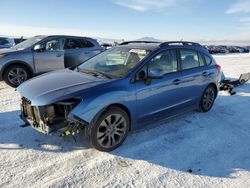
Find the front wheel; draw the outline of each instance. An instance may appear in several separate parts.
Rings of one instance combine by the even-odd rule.
[[[5,82],[9,85],[13,87],[17,87],[24,82],[30,78],[30,74],[27,68],[21,65],[13,65],[8,67],[7,67],[4,73],[3,77]]]
[[[109,109],[105,112],[99,117],[98,116],[97,120],[87,127],[86,126],[85,133],[87,138],[91,145],[98,150],[107,152],[115,149],[121,145],[125,139],[127,137],[130,125],[130,121],[128,116],[126,112],[123,110],[119,108],[115,107]]]
[[[209,85],[205,90],[202,96],[200,103],[200,107],[201,111],[206,112],[210,111],[213,106],[216,96],[216,91],[213,85]]]

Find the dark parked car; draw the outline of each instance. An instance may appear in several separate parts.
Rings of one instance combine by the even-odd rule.
[[[249,53],[249,49],[245,47],[241,47],[237,46],[236,47],[240,52],[241,53]]]
[[[108,43],[104,43],[100,45],[104,48],[102,49],[106,49],[105,50],[112,48],[114,46],[112,44]]]
[[[97,149],[103,151],[110,151],[120,146],[127,136],[129,131],[163,118],[168,118],[189,110],[198,109],[204,112],[209,111],[212,107],[218,92],[219,85],[221,77],[221,69],[214,59],[205,48],[196,43],[188,42],[168,42],[164,43],[138,42],[126,42],[119,46],[107,50],[88,60],[74,70],[65,70],[57,71],[40,76],[24,83],[16,89],[22,94],[21,113],[22,119],[39,131],[47,134],[58,131],[64,133],[64,135],[77,133],[79,129],[83,128],[88,141]]]
[[[0,49],[7,48],[9,48],[15,45],[15,42],[13,38],[4,37],[0,37]]]
[[[208,46],[208,50],[210,54],[216,54],[220,53],[220,51],[217,46]]]
[[[103,49],[95,39],[84,37],[53,35],[55,36],[35,36],[8,49],[0,49],[0,80],[4,80],[8,85],[15,87],[19,85],[28,79],[38,74],[44,73],[60,69],[68,68],[72,68],[77,66],[91,57],[101,52]]]
[[[19,44],[20,43],[26,41],[24,40],[28,40],[22,37],[19,38],[14,38],[15,45]]]
[[[238,49],[234,46],[229,46],[228,49],[229,53],[240,53],[240,50]]]
[[[24,37],[18,38],[14,38],[4,37],[0,37],[0,49],[13,47],[14,46],[26,40],[27,39],[22,38]]]

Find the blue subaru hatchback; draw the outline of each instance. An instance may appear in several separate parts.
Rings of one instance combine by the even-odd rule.
[[[108,50],[88,60],[73,70],[61,70],[45,74],[27,81],[16,89],[22,94],[21,111],[21,118],[28,124],[39,131],[48,134],[55,132],[59,132],[63,135],[73,134],[78,133],[80,129],[84,129],[85,135],[92,146],[101,151],[110,151],[121,145],[127,136],[129,131],[159,119],[172,117],[189,110],[199,109],[200,111],[207,112],[212,108],[215,99],[217,95],[220,81],[220,73],[221,69],[212,56],[201,45],[191,42],[169,42],[161,43],[142,41],[133,41],[129,42],[125,42],[118,46]]]

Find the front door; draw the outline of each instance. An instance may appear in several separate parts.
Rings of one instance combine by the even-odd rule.
[[[42,73],[65,68],[64,63],[64,52],[62,49],[62,47],[60,39],[51,39],[46,41],[45,41],[40,44],[41,45],[41,49],[38,50],[33,52],[34,56],[34,62],[36,73]]]
[[[180,91],[181,87],[182,87],[181,82],[181,74],[178,70],[177,61],[177,55],[176,50],[165,50],[157,55],[149,61],[147,65],[142,69],[147,71],[147,75],[149,70],[156,68],[164,71],[164,76],[159,79],[151,79],[150,81],[151,83],[140,80],[135,83],[136,87],[137,99],[137,117],[138,123],[145,122],[149,120],[153,121],[160,118],[172,116],[172,115],[176,114],[183,101],[183,95]]]

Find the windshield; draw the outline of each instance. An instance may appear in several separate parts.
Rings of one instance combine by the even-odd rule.
[[[35,44],[40,41],[44,38],[46,37],[44,36],[38,36],[40,37],[36,36],[38,37],[33,37],[26,40],[12,47],[12,48],[17,49],[25,49]]]
[[[125,76],[151,51],[148,50],[135,48],[133,48],[116,47],[108,50],[88,60],[79,66],[78,69],[79,71],[88,72],[93,72],[102,73],[103,75],[107,75],[110,77],[123,77]]]

